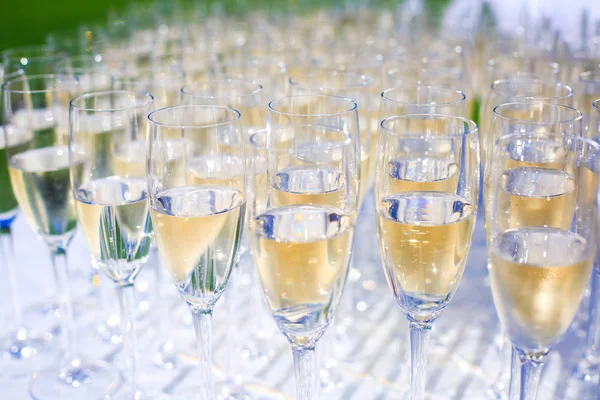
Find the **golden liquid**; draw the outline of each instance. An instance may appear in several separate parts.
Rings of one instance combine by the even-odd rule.
[[[277,322],[286,335],[302,340],[312,336],[315,326],[322,326],[330,320],[341,296],[348,270],[352,237],[351,219],[335,208],[324,206],[301,205],[271,209],[255,218],[250,227],[254,259],[256,264],[264,294]],[[305,322],[296,322],[302,317],[306,317]]]
[[[360,178],[359,206],[361,205],[365,195],[371,186],[373,182],[373,176],[371,168],[371,163],[370,156],[369,152],[361,151]]]
[[[452,161],[441,157],[415,157],[407,156],[395,159],[388,164],[388,177],[389,193],[422,192],[428,191],[435,192],[455,193],[458,185],[459,166]]]
[[[562,171],[542,168],[520,167],[506,171],[501,178],[497,194],[497,212],[489,215],[498,222],[498,229],[502,231],[513,228],[529,226],[551,227],[567,229],[571,226],[576,203],[576,184],[574,178]]]
[[[592,260],[584,239],[571,232],[550,228],[521,228],[507,231],[494,240],[490,252],[490,279],[494,301],[502,324],[514,344],[524,350],[543,349],[552,344],[566,332],[578,309],[590,276]]]
[[[121,281],[128,278],[134,266],[127,268],[125,264],[145,259],[148,255],[150,240],[152,229],[149,219],[146,183],[145,179],[125,178],[114,176],[92,181],[79,187],[77,191],[76,209],[78,218],[91,253],[114,281]]]
[[[59,236],[72,233],[76,227],[76,212],[70,184],[68,150],[66,146],[55,146],[26,151],[12,156],[9,161],[9,174],[13,190],[19,204],[24,213],[29,224],[35,232],[44,237],[49,239],[54,236]]]
[[[228,278],[233,266],[242,230],[245,204],[243,194],[235,189],[223,186],[195,186],[167,190],[161,194],[155,202],[151,211],[156,241],[163,264],[181,292],[188,301],[194,302],[209,299],[219,290]]]
[[[101,255],[100,244],[100,234],[99,232],[100,228],[99,223],[103,207],[86,204],[80,201],[76,201],[75,204],[78,220],[83,232],[91,254],[96,260],[100,260]]]
[[[462,275],[471,243],[474,220],[474,209],[469,203],[454,194],[425,192],[413,192],[386,197],[378,204],[378,231],[383,259],[388,280],[399,301],[401,306],[412,312],[427,312],[436,309],[445,298],[454,292]],[[405,302],[405,296],[418,300],[422,305],[417,306],[412,302]]]

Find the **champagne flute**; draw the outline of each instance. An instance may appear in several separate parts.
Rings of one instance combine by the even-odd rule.
[[[590,376],[596,373],[600,362],[600,267],[600,259],[596,258],[594,261],[594,268],[592,276],[589,311],[589,325],[587,333],[587,339],[585,355],[582,371],[585,376]],[[586,136],[599,143],[600,139],[600,98],[592,103],[591,113],[589,117],[589,123],[587,129]]]
[[[594,137],[587,134],[587,132],[592,112],[592,104],[596,99],[600,98],[600,66],[580,74],[576,88],[575,107],[583,113],[583,135],[587,137]]]
[[[127,69],[123,75],[113,77],[113,90],[141,91],[149,93],[154,97],[157,109],[166,107],[179,105],[181,102],[181,95],[180,90],[185,85],[186,79],[185,74],[179,67],[168,66],[164,67],[155,67],[139,70],[135,68],[131,69]]]
[[[508,397],[529,400],[536,399],[544,358],[553,346],[567,330],[577,312],[591,273],[594,248],[594,238],[597,227],[596,215],[600,148],[597,143],[571,135],[533,132],[517,133],[511,133],[497,139],[491,154],[488,196],[486,200],[486,221],[489,234],[488,251],[490,280],[494,302],[502,325],[520,358],[520,391],[513,384]],[[549,157],[553,156],[557,147],[562,148],[562,161],[540,166],[538,162],[540,154],[550,151]],[[516,375],[518,367],[513,364],[512,376]]]
[[[146,182],[139,174],[139,166],[127,156],[140,150],[139,144],[145,140],[147,115],[153,108],[153,97],[146,93],[119,91],[105,91],[84,94],[73,99],[70,103],[69,134],[70,175],[76,212],[89,248],[99,267],[117,286],[120,309],[120,324],[126,360],[128,386],[122,397],[129,399],[155,398],[140,392],[136,384],[136,350],[134,321],[135,299],[134,281],[148,257],[152,231],[148,209]]]
[[[72,79],[53,75],[21,76],[3,84],[5,125],[15,127],[5,131],[6,142],[10,144],[14,140],[11,136],[22,132],[31,139],[28,146],[7,147],[9,173],[14,194],[30,226],[48,246],[51,252],[54,271],[57,281],[62,326],[61,333],[66,347],[64,356],[58,367],[36,373],[30,387],[30,395],[36,399],[49,399],[58,396],[62,399],[83,399],[96,398],[114,393],[122,381],[120,374],[103,362],[85,360],[79,352],[76,328],[74,321],[67,263],[67,249],[75,231],[77,223],[69,178],[69,167],[68,150],[57,131],[61,98],[70,97],[77,89],[77,84]],[[82,160],[74,157],[73,165],[82,172]]]
[[[251,245],[265,300],[278,327],[292,346],[295,369],[297,396],[299,400],[317,399],[319,395],[318,369],[315,357],[315,347],[330,323],[340,302],[348,273],[359,192],[359,146],[357,106],[355,102],[346,98],[323,95],[285,97],[270,103],[267,136],[267,166],[266,175],[253,171],[250,175],[252,197],[250,231]],[[259,168],[261,163],[254,161],[251,168]]]
[[[479,144],[476,124],[464,118],[431,114],[409,114],[384,119],[381,124],[378,140],[378,152],[375,185],[375,200],[378,216],[378,235],[384,270],[391,290],[395,295],[397,303],[409,321],[411,350],[411,399],[424,399],[427,350],[432,324],[448,304],[458,287],[470,249],[477,211],[479,187]]]
[[[231,78],[223,76],[213,76],[213,77],[201,80],[195,81],[181,88],[182,100],[182,105],[224,105],[234,108],[240,112],[242,125],[247,134],[244,136],[247,138],[253,133],[265,128],[266,124],[266,115],[263,96],[264,97],[262,85],[246,79],[238,78]]]
[[[151,113],[148,118],[150,124],[148,162],[148,178],[152,219],[158,248],[163,264],[181,295],[189,306],[193,317],[198,349],[200,381],[199,386],[192,394],[194,399],[208,400],[214,398],[212,379],[211,334],[211,323],[213,308],[225,289],[237,259],[243,229],[246,200],[246,168],[243,133],[240,121],[240,113],[233,109],[221,106],[201,106],[192,105],[166,108]]]
[[[514,102],[526,103],[531,102],[541,102],[562,105],[572,107],[574,98],[572,88],[561,83],[551,82],[547,82],[536,78],[524,77],[514,77],[506,79],[502,79],[494,81],[484,100],[480,113],[480,124],[482,155],[482,162],[485,167],[486,163],[486,155],[491,142],[492,144],[495,139],[490,139],[490,125],[493,113],[495,107],[502,104]],[[526,116],[526,110],[522,116]]]
[[[363,127],[360,144],[361,165],[359,178],[360,186],[359,209],[365,194],[371,186],[373,173],[371,154],[374,154],[372,143],[372,136],[369,129],[371,125],[371,113],[373,108],[369,78],[360,72],[339,70],[316,69],[306,75],[292,76],[289,80],[289,95],[311,95],[320,94],[342,96],[351,99],[357,103],[357,110],[359,118],[359,125]]]
[[[16,152],[21,148],[27,148],[30,143],[31,137],[28,131],[17,128],[12,124],[0,124],[0,148],[0,215],[0,258],[6,274],[5,279],[8,281],[14,314],[14,324],[15,330],[0,340],[0,375],[12,378],[25,377],[36,370],[42,369],[56,362],[60,357],[60,348],[52,345],[51,339],[24,323],[19,281],[17,277],[16,263],[13,244],[15,239],[12,230],[12,224],[18,215],[18,203],[11,186],[7,154],[8,148],[16,148],[9,151],[12,153]],[[0,78],[2,82],[14,79],[23,79],[21,70]],[[0,121],[2,121],[2,109],[0,105]],[[0,100],[1,105],[4,96]]]
[[[55,73],[58,63],[65,59],[67,55],[48,46],[23,46],[4,50],[2,53],[2,60],[5,73],[10,73],[21,70],[31,76],[36,75]]]

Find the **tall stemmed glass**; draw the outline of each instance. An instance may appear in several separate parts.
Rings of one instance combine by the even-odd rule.
[[[263,179],[258,179],[262,174],[250,173],[252,200],[251,209],[250,236],[252,251],[266,302],[278,327],[292,346],[296,378],[297,398],[301,400],[317,399],[319,395],[318,368],[315,357],[315,347],[330,323],[341,299],[348,272],[358,200],[359,146],[357,105],[354,101],[340,97],[318,95],[314,96],[291,96],[270,102],[267,137],[267,169]],[[262,163],[252,162],[253,169]]]
[[[243,133],[240,121],[240,113],[233,109],[220,106],[192,106],[168,107],[151,113],[148,118],[150,124],[148,162],[148,178],[152,220],[160,256],[177,289],[188,305],[193,317],[198,349],[200,381],[193,398],[208,400],[213,398],[211,346],[211,323],[213,308],[225,289],[236,261],[244,224],[246,200],[246,168]]]
[[[490,125],[493,114],[494,108],[499,105],[507,103],[516,102],[526,103],[529,102],[540,102],[558,104],[571,107],[574,101],[573,90],[568,86],[554,82],[547,82],[540,79],[525,77],[512,77],[512,78],[496,80],[492,84],[490,89],[483,100],[480,112],[479,127],[480,125],[483,164],[485,165],[486,153],[490,143],[493,143],[493,139],[489,140],[491,134],[490,129]]]
[[[210,79],[197,81],[185,86],[181,89],[183,105],[224,105],[238,110],[241,114],[240,119],[244,132],[244,137],[248,145],[251,135],[266,128],[266,108],[264,107],[262,87],[260,84],[243,79],[222,77],[217,76]],[[247,242],[247,234],[244,234],[244,238],[240,244],[240,256],[237,264],[232,273],[232,278],[229,284],[229,290],[224,297],[227,313],[227,319],[231,325],[226,331],[228,342],[226,368],[229,380],[235,384],[240,370],[239,356],[242,352],[237,323],[238,313],[241,274],[250,277],[250,287],[254,288],[257,283],[254,268],[251,262],[245,263],[249,258],[242,258],[249,246]],[[262,327],[258,318],[253,318],[251,324],[255,333],[261,331]],[[251,347],[245,347],[253,354],[260,354],[260,349],[256,347],[256,343],[245,342]],[[250,307],[258,306],[259,298],[252,293],[249,300],[253,302]],[[241,388],[235,388],[239,392]]]
[[[509,397],[530,400],[536,399],[544,358],[553,346],[567,330],[577,311],[589,280],[594,254],[594,243],[597,226],[596,214],[600,147],[595,142],[559,132],[544,133],[523,131],[526,133],[509,134],[498,139],[493,147],[489,170],[490,184],[486,201],[486,219],[489,236],[488,254],[490,279],[495,306],[503,328],[519,355],[521,375],[519,393],[511,386]],[[546,153],[552,158],[556,153],[559,148],[564,156],[555,162],[540,165],[539,160]]]
[[[231,78],[224,76],[214,76],[210,78],[195,81],[181,88],[182,100],[182,105],[224,105],[234,108],[240,112],[241,116],[241,122],[246,133],[245,137],[248,138],[252,133],[265,128],[266,124],[266,111],[264,105],[264,95],[262,85],[247,79],[237,78]]]
[[[51,74],[56,72],[56,68],[58,64],[68,57],[66,54],[50,47],[41,45],[43,46],[25,46],[8,49],[2,52],[2,62],[5,73],[11,73],[20,70],[31,76],[43,74]]]
[[[67,248],[77,226],[76,213],[70,185],[68,149],[58,132],[58,116],[61,109],[61,99],[72,97],[77,90],[76,81],[51,75],[40,75],[16,78],[3,84],[5,125],[13,128],[5,130],[6,143],[13,143],[25,134],[29,141],[27,146],[7,147],[9,173],[14,194],[29,224],[36,233],[50,247],[52,262],[57,283],[62,326],[61,333],[66,349],[63,359],[57,368],[36,373],[30,387],[30,395],[36,399],[47,399],[59,397],[63,399],[83,399],[96,398],[114,393],[121,381],[120,374],[102,362],[84,360],[79,351],[73,312],[67,262]],[[75,158],[72,162],[81,173],[82,160]],[[31,86],[39,89],[30,90]]]
[[[126,69],[125,74],[113,77],[113,90],[141,91],[150,93],[155,99],[157,109],[181,104],[181,96],[180,89],[186,84],[186,77],[184,72],[177,67],[163,66],[164,67],[148,68],[140,71],[135,69]]]
[[[600,98],[600,65],[598,67],[592,70],[584,72],[580,74],[576,88],[575,99],[575,107],[583,113],[583,135],[587,137],[594,137],[587,133],[592,111],[592,104],[596,99]]]
[[[597,368],[600,363],[600,259],[597,257],[594,261],[594,271],[592,275],[592,279],[589,310],[589,325],[587,335],[587,347],[585,353],[584,373],[589,375],[597,372]],[[592,106],[586,134],[588,138],[600,143],[600,98],[591,104]]]
[[[148,256],[152,232],[148,207],[146,180],[139,175],[140,166],[135,162],[130,162],[129,154],[140,151],[139,143],[144,143],[147,123],[147,115],[153,108],[153,98],[150,94],[122,91],[106,91],[84,94],[75,98],[70,102],[69,135],[70,173],[74,201],[78,219],[91,252],[101,270],[116,283],[121,313],[120,324],[126,360],[128,388],[123,397],[139,399],[146,398],[136,387],[136,353],[134,324],[135,296],[134,282]]]
[[[428,114],[411,114],[383,119],[381,123],[377,147],[378,151],[375,185],[375,199],[378,217],[378,234],[384,269],[389,285],[395,296],[397,303],[409,321],[411,350],[411,399],[418,400],[424,399],[427,350],[432,324],[448,304],[458,287],[470,249],[477,211],[479,188],[479,144],[476,124],[463,118]]]
[[[12,378],[24,377],[39,369],[43,369],[58,360],[61,352],[59,347],[51,345],[51,336],[47,336],[26,325],[23,320],[20,287],[17,276],[16,263],[14,251],[14,237],[12,231],[12,224],[18,215],[18,203],[11,186],[9,172],[7,152],[14,153],[29,147],[31,138],[29,132],[9,124],[0,124],[0,148],[0,258],[2,262],[4,277],[9,283],[10,295],[14,312],[14,330],[0,340],[0,375]],[[21,70],[9,75],[0,80],[23,79]],[[2,102],[4,95],[0,99],[0,121],[3,120]],[[8,132],[5,136],[4,130]]]

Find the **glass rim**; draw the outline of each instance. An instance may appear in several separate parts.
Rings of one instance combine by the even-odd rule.
[[[76,97],[69,102],[70,108],[75,110],[82,111],[107,112],[114,112],[140,109],[154,102],[154,96],[146,92],[119,90],[106,90],[108,91],[89,92]],[[88,99],[103,96],[110,95],[114,94],[145,97],[145,101],[139,104],[136,104],[129,107],[109,108],[95,108],[76,105],[79,102],[84,102]]]
[[[268,62],[272,59],[268,57],[256,57],[240,62],[235,60],[229,59],[224,63],[222,64],[224,68],[216,71],[215,76],[239,76],[231,73],[228,69],[233,67],[235,72],[243,72],[250,66],[261,71],[261,74],[248,76],[247,74],[242,74],[241,78],[250,79],[254,79],[258,76],[258,80],[265,78],[271,80],[273,79],[273,74],[268,73],[273,66],[277,66],[277,70],[275,76],[282,76],[288,72],[287,67],[283,61]],[[265,67],[270,70],[265,71],[261,67]]]
[[[13,47],[2,51],[1,53],[3,61],[10,60],[25,58],[34,60],[39,59],[46,58],[50,56],[55,57],[59,57],[67,55],[64,52],[57,50],[47,45],[26,45],[24,46]],[[31,53],[31,55],[19,55],[19,53]]]
[[[513,97],[531,100],[537,100],[542,101],[546,99],[565,99],[574,96],[574,91],[570,86],[559,82],[548,82],[532,76],[516,76],[513,77],[495,80],[490,86],[491,90],[501,94],[506,95],[502,90],[498,88],[498,85],[508,84],[514,82],[525,82],[539,84],[545,87],[555,88],[559,88],[565,92],[564,94],[555,96],[540,96],[518,95]]]
[[[436,139],[434,140],[469,136],[478,135],[479,127],[475,122],[467,118],[456,116],[452,116],[440,114],[425,114],[422,113],[418,114],[410,114],[391,116],[382,120],[379,125],[380,131],[395,137],[402,137],[415,139],[422,136],[415,135],[414,133],[401,133],[391,129],[386,125],[397,120],[419,119],[426,120],[424,119],[439,120],[450,120],[459,121],[469,126],[469,129],[461,133],[454,134],[436,135],[427,136],[428,139]]]
[[[247,97],[254,96],[261,93],[263,90],[263,86],[253,80],[241,78],[222,76],[216,76],[216,79],[204,79],[190,83],[185,84],[180,90],[182,94],[191,98],[215,99],[230,96],[222,95],[214,95],[209,92],[199,93],[191,91],[190,88],[193,89],[194,85],[200,85],[216,83],[217,84],[238,82],[244,86],[252,87],[251,91],[244,91],[231,97]]]
[[[56,91],[59,87],[60,82],[59,78],[64,78],[73,82],[79,83],[78,78],[65,74],[49,74],[27,75],[23,73],[14,76],[10,79],[3,82],[1,86],[2,91],[7,93],[22,94],[35,94],[50,93]],[[10,86],[15,83],[24,81],[28,82],[42,80],[46,80],[51,79],[55,81],[51,88],[45,89],[28,90],[20,89],[11,89]]]
[[[415,85],[408,85],[400,87],[389,88],[380,93],[381,98],[398,104],[418,106],[439,106],[445,107],[459,104],[462,102],[466,102],[466,94],[462,91],[440,86],[425,84],[417,84]],[[452,101],[448,102],[439,102],[434,105],[431,105],[431,103],[415,103],[400,101],[394,99],[386,95],[391,92],[403,91],[407,89],[414,89],[416,88],[422,88],[435,89],[442,92],[451,93],[458,95],[458,98]]]
[[[595,85],[600,85],[600,68],[597,69],[599,70],[591,70],[585,71],[579,74],[578,79],[579,82],[587,83],[591,83]]]
[[[600,113],[600,98],[596,100],[592,103],[592,106],[596,111]]]
[[[316,89],[318,84],[318,90],[326,89],[327,90],[341,90],[345,89],[367,87],[370,82],[369,76],[359,71],[351,70],[342,70],[326,68],[319,68],[314,71],[314,73],[307,73],[288,78],[289,84],[295,87]],[[310,79],[319,73],[324,73],[328,75],[334,75],[345,76],[352,75],[358,77],[357,82],[348,85],[344,85],[341,87],[331,87],[332,85],[321,85],[318,79]],[[297,82],[300,79],[307,79],[311,81],[307,83],[309,84]]]
[[[493,111],[493,115],[506,121],[512,121],[527,124],[548,125],[558,123],[562,124],[572,122],[577,122],[583,120],[583,114],[578,110],[573,107],[557,104],[549,103],[541,101],[537,101],[535,102],[511,102],[500,104],[494,107]],[[519,119],[510,117],[500,114],[500,111],[506,108],[520,106],[532,106],[534,105],[541,105],[549,107],[555,107],[561,109],[567,110],[568,112],[575,113],[576,117],[568,119],[563,119],[559,121],[532,121]]]
[[[24,71],[20,69],[17,70],[3,75],[2,74],[2,78],[0,81],[0,89],[1,89],[4,83],[16,78],[18,78],[25,75]]]
[[[292,95],[283,97],[269,102],[268,105],[269,112],[273,112],[280,115],[292,117],[317,117],[328,116],[343,115],[357,110],[358,107],[355,101],[346,97],[322,94],[318,94],[316,95]],[[308,113],[310,114],[294,113],[281,111],[276,108],[276,103],[297,98],[324,98],[332,100],[334,99],[349,104],[349,108],[342,111],[326,113]]]
[[[490,69],[495,70],[498,66],[500,61],[513,60],[518,60],[521,55],[526,59],[534,62],[541,61],[543,65],[551,67],[550,69],[554,72],[560,73],[560,65],[557,61],[548,60],[521,52],[513,52],[501,55],[488,59],[485,64],[485,69],[489,71]],[[528,72],[526,71],[516,71],[519,72]]]
[[[231,107],[216,105],[178,105],[176,106],[166,107],[155,110],[148,114],[147,118],[149,122],[156,126],[159,126],[164,128],[183,129],[199,129],[229,125],[241,119],[241,113],[237,110]],[[199,125],[195,125],[173,124],[161,122],[156,120],[156,116],[173,110],[192,109],[192,108],[203,109],[220,109],[233,114],[232,118],[226,121],[216,123]]]
[[[267,150],[268,148],[266,144],[264,146],[256,143],[256,137],[259,135],[264,135],[268,134],[268,129],[266,128],[262,128],[252,132],[253,133],[249,135],[249,142],[252,147],[258,149],[263,150]]]

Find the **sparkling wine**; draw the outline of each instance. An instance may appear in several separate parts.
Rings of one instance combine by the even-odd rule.
[[[116,176],[111,176],[86,183],[77,189],[77,213],[87,241],[92,253],[106,271],[110,278],[116,281],[122,281],[130,279],[132,274],[136,272],[139,267],[140,261],[144,261],[148,255],[152,229],[149,216],[146,183],[144,179],[124,178]]]
[[[496,213],[491,215],[499,225],[499,231],[525,226],[543,226],[567,229],[571,226],[576,200],[576,183],[573,177],[561,170],[532,167],[519,167],[505,171],[500,180],[497,192]]]
[[[205,306],[216,300],[215,296],[223,291],[235,262],[242,232],[245,209],[245,200],[242,192],[227,186],[206,185],[174,188],[160,192],[152,203],[151,212],[159,252],[164,265],[183,297],[190,303]]]
[[[7,153],[12,154],[18,153],[24,151],[30,146],[31,136],[29,131],[19,129],[13,126],[8,126],[5,128],[9,130],[8,141],[7,147],[4,132],[4,128],[0,127],[0,221],[12,218],[16,215],[16,211],[18,204],[16,199],[10,182]]]
[[[592,257],[588,243],[579,235],[562,229],[538,227],[528,227],[505,231],[492,240],[489,265],[490,279],[494,301],[501,321],[513,344],[524,350],[544,350],[566,332],[578,309],[590,276]]]
[[[338,209],[329,206],[317,205],[292,205],[267,210],[252,221],[250,227],[254,258],[256,263],[265,297],[277,323],[283,333],[296,343],[308,342],[318,339],[330,321],[340,300],[347,275],[351,249],[353,227],[351,218]]]
[[[345,181],[344,176],[338,168],[332,166],[322,165],[313,165],[307,164],[288,167],[277,171],[272,178],[272,183],[273,191],[271,195],[270,200],[272,206],[278,206],[300,204],[314,204],[327,205],[337,207],[343,207],[345,196]]]
[[[75,206],[71,190],[69,170],[69,155],[67,146],[54,146],[30,150],[11,156],[9,163],[9,174],[14,192],[20,206],[33,230],[48,241],[62,240],[66,235],[69,239],[77,225]]]
[[[399,305],[407,312],[414,316],[428,316],[441,310],[455,291],[462,275],[471,244],[475,216],[474,207],[465,199],[453,194],[430,192],[413,192],[397,194],[383,198],[378,205],[378,231],[385,270],[390,285],[396,296]]]

